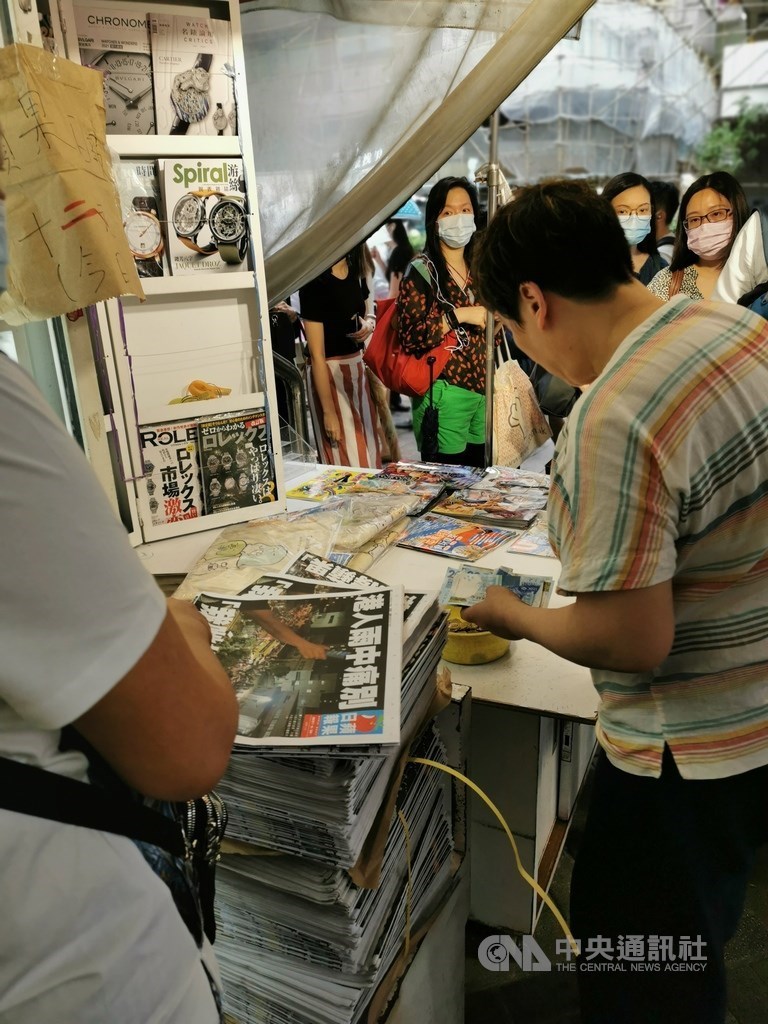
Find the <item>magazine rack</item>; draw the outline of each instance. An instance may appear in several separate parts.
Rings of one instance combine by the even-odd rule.
[[[142,277],[146,302],[130,297],[108,301],[86,311],[118,506],[134,544],[198,532],[275,514],[286,509],[268,314],[238,0],[200,3],[81,0],[50,0],[51,14],[55,6],[60,30],[57,51],[81,63],[78,33],[85,12],[113,17],[115,35],[120,33],[118,14],[135,11],[135,17],[196,14],[230,24],[233,81],[237,110],[227,121],[220,108],[213,134],[155,134],[108,134],[107,141],[122,162],[139,160],[162,183],[164,162],[174,160],[188,167],[210,163],[243,171],[249,241],[242,263],[228,264],[208,232],[201,236],[197,252],[214,253],[218,268],[173,274],[168,250],[179,245],[170,222],[176,196],[163,196],[156,211],[164,235],[163,276]],[[238,493],[235,475],[218,479],[216,487],[227,485],[231,500],[203,501],[210,480],[196,470],[190,478],[186,448],[202,470],[199,443],[195,451],[195,422],[216,417],[247,418],[263,410],[259,446],[271,455],[271,467],[261,462],[258,487]],[[210,382],[222,391],[217,398],[179,400],[191,383]],[[180,467],[174,461],[178,448],[187,468],[183,505],[178,498]],[[210,187],[210,195],[229,199],[227,185]],[[80,333],[83,325],[71,325],[70,341]],[[203,204],[211,228],[210,212],[215,200]],[[230,425],[231,453],[236,442],[235,427]],[[138,95],[131,110],[141,109],[142,99]],[[86,406],[84,422],[94,424]],[[86,447],[94,447],[94,437],[87,437]]]

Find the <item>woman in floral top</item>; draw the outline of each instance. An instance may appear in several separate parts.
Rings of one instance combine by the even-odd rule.
[[[401,282],[397,300],[398,337],[404,351],[420,357],[441,345],[445,336],[452,333],[453,352],[434,385],[431,401],[438,411],[438,454],[428,453],[431,461],[484,466],[485,433],[486,344],[485,339],[486,309],[475,301],[470,269],[471,251],[480,210],[476,188],[465,178],[443,178],[432,187],[427,202],[425,216],[426,240],[422,260],[431,279],[429,283],[411,263]],[[422,427],[425,412],[430,403],[430,394],[412,400],[414,432],[423,456]]]
[[[747,201],[743,190],[737,180],[727,172],[720,171],[701,176],[688,189],[682,199],[678,216],[675,243],[671,264],[655,275],[648,286],[652,293],[666,300],[680,293],[694,300],[709,299],[739,231],[749,216]]]

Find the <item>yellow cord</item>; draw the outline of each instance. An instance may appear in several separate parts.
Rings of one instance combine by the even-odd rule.
[[[407,868],[407,887],[404,955],[407,957],[409,953],[411,929],[412,884],[410,832],[406,819],[401,810],[398,810],[398,817],[404,832],[406,856]]]
[[[521,876],[541,898],[551,910],[569,943],[575,955],[579,955],[579,947],[562,915],[555,904],[534,878],[527,873],[522,864],[512,832],[498,809],[490,799],[471,779],[449,766],[428,759],[417,757],[408,757],[410,762],[436,768],[449,774],[463,782],[482,799],[494,814],[501,824],[512,846],[518,871]]]

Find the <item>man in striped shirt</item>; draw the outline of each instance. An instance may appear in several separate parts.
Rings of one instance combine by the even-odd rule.
[[[571,882],[572,927],[584,944],[602,935],[614,966],[629,940],[642,941],[658,972],[579,970],[583,1020],[598,1024],[723,1024],[726,1011],[723,947],[736,929],[755,852],[768,838],[768,322],[739,307],[677,299],[664,304],[633,278],[628,249],[611,206],[580,183],[552,182],[524,189],[491,223],[474,264],[483,301],[508,324],[520,349],[546,369],[587,392],[577,403],[557,443],[549,508],[550,538],[562,564],[559,588],[577,599],[558,609],[532,609],[501,588],[492,588],[484,602],[465,612],[467,618],[505,637],[529,639],[591,669],[600,697],[597,732],[601,750],[587,824]]]

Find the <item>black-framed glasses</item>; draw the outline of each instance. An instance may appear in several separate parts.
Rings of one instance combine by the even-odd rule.
[[[715,208],[706,214],[700,215],[693,215],[685,218],[683,222],[686,231],[694,230],[700,226],[702,222],[717,223],[723,222],[732,216],[732,210],[729,208]]]

